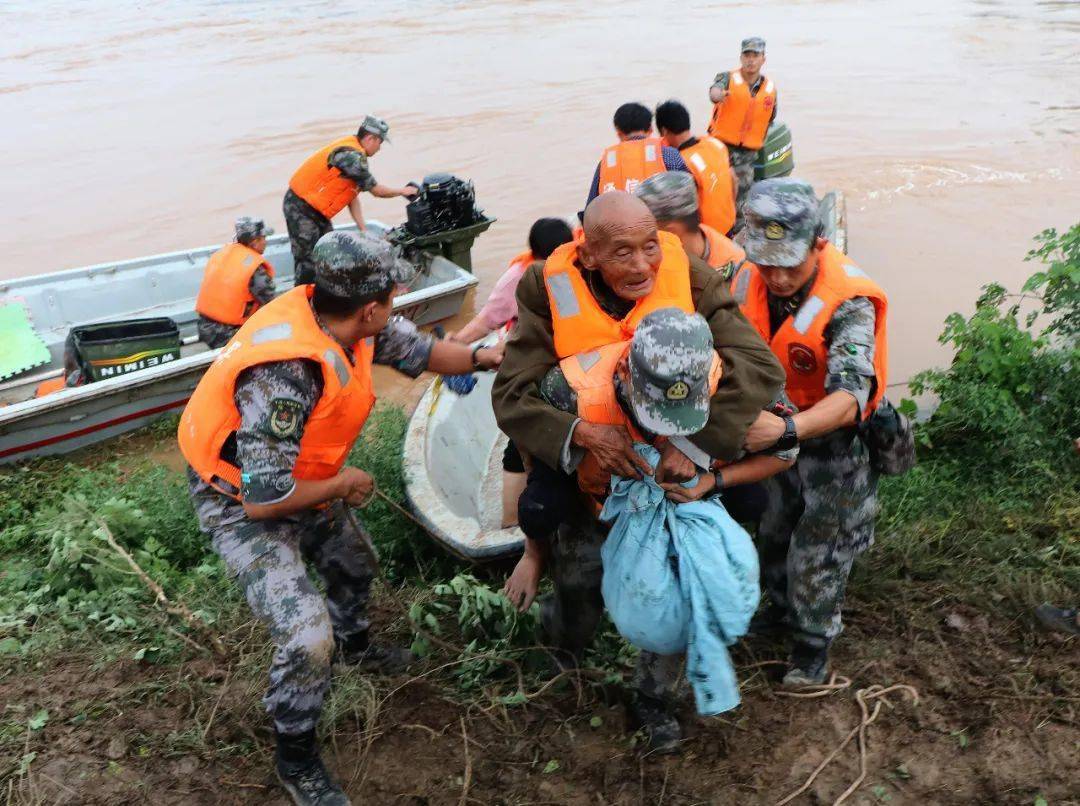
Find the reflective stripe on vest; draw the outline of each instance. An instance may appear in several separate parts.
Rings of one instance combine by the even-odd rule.
[[[818,264],[817,275],[806,299],[795,314],[785,319],[774,336],[770,334],[767,288],[754,264],[746,262],[736,275],[733,294],[744,314],[766,341],[785,369],[787,380],[786,392],[794,404],[801,409],[809,408],[826,396],[825,387],[828,354],[825,331],[840,305],[855,297],[867,297],[875,307],[875,334],[874,367],[876,385],[862,416],[869,416],[883,397],[887,383],[887,321],[888,301],[884,291],[840,251],[828,243],[822,251]]]
[[[348,136],[336,140],[316,152],[301,164],[290,180],[289,188],[326,218],[330,219],[347,206],[356,196],[358,192],[356,183],[342,175],[340,170],[327,164],[330,156],[337,148],[348,147],[364,153],[357,136]]]
[[[200,478],[233,498],[241,487],[241,469],[221,456],[223,446],[241,425],[241,416],[234,399],[237,376],[251,365],[305,358],[321,365],[324,391],[304,424],[299,453],[292,474],[295,479],[327,479],[339,472],[375,401],[371,379],[371,367],[374,351],[373,340],[358,342],[353,348],[355,363],[351,364],[340,345],[319,327],[309,303],[312,286],[302,286],[291,290],[259,310],[242,326],[204,374],[181,416],[177,437],[183,455]]]
[[[736,219],[735,194],[732,186],[729,154],[725,145],[715,138],[706,136],[698,139],[693,145],[681,148],[680,153],[694,177],[698,188],[700,221],[726,235],[731,229]]]
[[[767,77],[756,95],[750,95],[750,89],[737,68],[731,72],[727,98],[714,105],[713,116],[707,132],[730,146],[735,146],[753,150],[761,149],[775,108],[776,92],[774,83]]]
[[[662,155],[662,141],[657,138],[646,138],[622,141],[606,149],[601,156],[598,188],[599,194],[616,190],[632,192],[642,180],[665,170]]]
[[[208,319],[234,326],[242,325],[261,305],[251,293],[250,284],[255,271],[261,266],[272,278],[274,274],[273,266],[260,253],[246,245],[231,242],[213,254],[207,262],[195,307],[197,312]]]
[[[647,296],[638,300],[624,319],[616,320],[604,313],[590,291],[577,265],[578,242],[565,244],[556,249],[545,263],[543,273],[550,306],[556,354],[560,359],[580,352],[592,350],[630,338],[642,318],[653,311],[668,307],[676,307],[688,313],[695,311],[690,289],[689,263],[680,241],[673,235],[662,231],[658,233],[662,253],[661,262],[653,288]]]
[[[615,389],[615,374],[619,362],[630,348],[630,341],[623,341],[565,358],[559,364],[568,383],[577,395],[577,414],[584,421],[597,424],[625,426],[634,441],[646,441],[619,403]],[[602,497],[607,494],[611,475],[600,469],[599,463],[591,453],[586,453],[576,470],[579,488],[590,495]],[[710,394],[715,392],[722,374],[722,365],[719,355],[714,352],[708,381]]]

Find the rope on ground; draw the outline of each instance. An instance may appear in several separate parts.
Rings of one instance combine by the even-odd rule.
[[[124,559],[138,577],[153,594],[156,600],[166,611],[183,619],[188,626],[205,637],[218,657],[226,657],[227,653],[224,646],[218,637],[181,602],[174,602],[168,598],[160,585],[141,568],[131,554],[118,543],[104,520],[88,508],[79,505],[98,526],[105,541],[120,557]]]
[[[459,717],[461,732],[463,740],[464,759],[465,763],[463,776],[462,791],[459,802],[459,806],[466,806],[468,801],[468,794],[471,786],[472,776],[472,763],[468,745],[469,740],[466,728],[464,717]]]
[[[896,684],[886,687],[875,684],[857,691],[855,696],[861,715],[859,723],[852,729],[835,749],[824,759],[799,788],[778,802],[774,806],[783,806],[808,790],[820,773],[840,754],[853,738],[858,737],[860,773],[848,788],[833,802],[833,806],[839,806],[856,791],[865,779],[867,774],[867,751],[866,730],[878,717],[883,707],[894,707],[886,695],[897,691],[909,695],[913,704],[918,705],[921,699],[915,687],[904,684]],[[823,696],[818,692],[811,692],[802,696]],[[823,694],[831,693],[836,688],[828,688]],[[832,686],[835,681],[835,676],[827,686]],[[874,701],[872,711],[869,706],[870,701]],[[798,696],[797,692],[791,692],[790,696]]]

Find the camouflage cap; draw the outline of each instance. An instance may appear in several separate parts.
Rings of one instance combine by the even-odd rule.
[[[741,52],[747,52],[749,51],[763,53],[765,52],[765,40],[760,37],[749,37],[742,40],[741,47]]]
[[[644,202],[658,221],[669,221],[682,218],[694,214],[699,208],[696,183],[691,175],[683,171],[668,171],[655,174],[642,181],[634,190],[634,194]]]
[[[351,298],[385,293],[395,286],[408,284],[415,274],[413,266],[398,256],[388,242],[366,235],[338,230],[323,235],[315,245],[312,255],[315,266],[315,286],[337,296]]]
[[[237,218],[235,222],[235,237],[238,242],[247,242],[255,238],[272,235],[275,230],[265,226],[263,219],[245,216]]]
[[[811,185],[806,182],[789,178],[775,178],[761,181],[751,187],[744,206],[745,228],[745,241],[743,245],[749,260],[758,265],[786,267],[796,267],[805,260],[814,241],[819,222],[818,200]]]
[[[635,418],[643,428],[662,436],[689,435],[701,430],[708,420],[710,395],[709,378],[714,352],[712,335],[707,322],[699,313],[688,314],[677,308],[664,308],[648,314],[636,328],[629,352],[629,399]]]
[[[388,136],[389,128],[388,123],[383,119],[372,115],[366,115],[359,127],[358,136],[367,133],[380,137],[385,143],[392,143]]]

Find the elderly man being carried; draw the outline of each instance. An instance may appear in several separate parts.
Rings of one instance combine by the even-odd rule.
[[[600,195],[585,211],[583,239],[558,248],[543,265],[527,269],[518,289],[518,323],[492,391],[498,425],[530,458],[548,469],[571,473],[587,454],[600,472],[636,478],[651,470],[634,449],[629,431],[622,425],[593,422],[553,406],[542,396],[541,383],[551,369],[570,356],[583,356],[631,338],[639,324],[652,312],[669,307],[703,316],[723,370],[710,400],[708,422],[696,434],[658,440],[661,459],[655,475],[661,483],[686,481],[717,460],[726,462],[739,458],[744,435],[766,405],[776,399],[783,382],[782,369],[761,338],[738,313],[722,276],[697,258],[689,258],[676,237],[659,230],[647,206],[627,193],[615,191]],[[600,547],[604,537],[589,506],[578,506],[562,523],[550,544],[555,593],[541,604],[542,622],[549,642],[563,650],[566,662],[579,660],[602,616]],[[673,747],[681,733],[666,701],[667,687],[659,682],[675,678],[656,657],[642,655],[635,681],[634,715],[642,722],[655,746]],[[699,496],[712,490],[702,485]]]

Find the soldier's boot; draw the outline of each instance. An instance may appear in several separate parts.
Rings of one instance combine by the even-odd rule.
[[[783,687],[796,688],[823,684],[829,676],[829,652],[828,647],[817,647],[798,641],[794,645],[790,657],[789,668],[782,681]]]
[[[401,647],[383,645],[369,641],[367,632],[339,644],[339,656],[342,662],[356,666],[366,672],[378,674],[393,674],[403,671],[416,660],[416,656],[409,650]]]
[[[670,706],[663,700],[637,692],[628,709],[631,722],[643,729],[647,737],[647,746],[650,753],[663,754],[677,753],[683,737],[681,727]]]
[[[1065,609],[1055,607],[1048,603],[1044,603],[1035,609],[1035,615],[1044,629],[1069,634],[1080,635],[1080,611],[1076,608]]]
[[[351,801],[326,770],[319,755],[315,737],[315,730],[296,735],[276,733],[277,745],[275,757],[277,776],[296,806],[351,806]]]
[[[756,613],[751,620],[746,635],[750,637],[764,637],[780,635],[786,632],[790,627],[786,608],[780,606],[770,601],[765,608]]]

